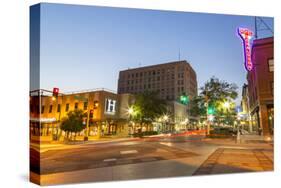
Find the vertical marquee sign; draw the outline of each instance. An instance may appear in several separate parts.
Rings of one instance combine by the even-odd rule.
[[[241,38],[243,42],[244,49],[245,65],[246,70],[251,71],[253,67],[253,64],[251,58],[251,50],[250,39],[252,38],[253,34],[254,33],[250,30],[246,28],[238,28],[238,34]]]

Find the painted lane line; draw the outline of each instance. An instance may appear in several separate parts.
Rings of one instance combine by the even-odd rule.
[[[120,154],[131,154],[138,153],[138,151],[136,150],[128,150],[126,151],[120,151]]]

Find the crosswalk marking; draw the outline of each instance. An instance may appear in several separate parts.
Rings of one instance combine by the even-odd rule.
[[[112,158],[108,159],[104,159],[103,161],[105,162],[116,161],[116,158]]]

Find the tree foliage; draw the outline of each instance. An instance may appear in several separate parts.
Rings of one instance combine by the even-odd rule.
[[[227,82],[219,79],[215,77],[213,77],[205,83],[200,89],[200,92],[198,96],[192,99],[191,104],[192,108],[191,109],[191,114],[194,116],[206,116],[207,105],[206,104],[208,100],[208,104],[209,108],[210,106],[214,108],[215,110],[216,121],[221,122],[229,121],[227,122],[233,121],[233,118],[232,118],[235,114],[235,106],[234,101],[237,97],[238,95],[237,90],[238,88],[236,84]],[[230,104],[228,108],[225,108],[224,103],[227,102]]]
[[[63,118],[61,125],[61,129],[67,133],[67,136],[70,133],[74,133],[81,132],[85,127],[85,125],[83,123],[83,117],[85,117],[85,115],[83,111],[81,110],[73,110],[75,111],[70,111],[67,115],[67,117]]]
[[[167,108],[166,101],[159,98],[159,96],[157,92],[151,91],[145,91],[144,93],[138,94],[137,93],[135,102],[132,107],[134,112],[133,117],[134,120],[139,122],[142,123],[150,123],[167,112]]]

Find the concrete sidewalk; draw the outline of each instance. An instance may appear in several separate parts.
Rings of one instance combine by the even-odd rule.
[[[246,142],[256,141],[265,142],[274,142],[274,138],[273,136],[269,136],[255,135],[247,134],[244,134],[240,135],[240,138],[243,143],[243,141]]]

